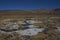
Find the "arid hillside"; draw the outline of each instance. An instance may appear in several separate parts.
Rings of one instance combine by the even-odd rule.
[[[60,11],[60,9],[49,9],[51,10],[47,9],[46,10],[44,9],[40,10],[0,10],[0,15],[43,15],[41,14],[46,15],[53,15],[51,14],[55,15],[55,14],[59,15]]]

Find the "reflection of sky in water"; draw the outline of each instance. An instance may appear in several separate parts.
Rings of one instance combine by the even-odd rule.
[[[56,30],[60,32],[60,24],[56,24],[56,26],[54,27],[58,28]]]
[[[5,33],[11,33],[16,32],[22,35],[30,35],[30,36],[38,34],[38,33],[43,31],[45,29],[43,28],[34,28],[35,26],[33,24],[38,22],[30,19],[29,20],[23,21],[18,21],[17,23],[15,22],[16,23],[12,22],[8,22],[7,27],[6,25],[4,26],[6,26],[5,29],[7,28],[10,32],[6,32],[6,30],[4,31],[0,30],[0,32]],[[24,30],[18,29],[18,27],[17,28],[18,24],[22,24],[23,25],[25,29]],[[14,31],[10,29],[17,29],[17,30]],[[11,19],[7,19],[7,22],[8,21]],[[6,21],[6,20],[4,20],[4,24]],[[11,28],[10,26],[11,24]]]
[[[60,26],[59,27],[58,25],[57,30],[60,31]]]
[[[11,33],[16,32],[21,35],[30,35],[28,36],[36,35],[40,32],[43,32],[44,30],[44,28],[28,28],[30,29],[19,30],[11,32],[7,32],[3,31],[0,30],[1,35],[2,33],[6,33],[11,34]]]
[[[36,35],[40,32],[43,32],[44,28],[28,28],[30,29],[20,30],[20,33],[19,31],[15,31],[21,34],[22,35],[30,35],[28,36]]]

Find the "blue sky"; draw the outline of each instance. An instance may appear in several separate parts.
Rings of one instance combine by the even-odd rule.
[[[30,10],[39,9],[43,9],[56,8],[60,8],[60,0],[0,0],[0,10]]]

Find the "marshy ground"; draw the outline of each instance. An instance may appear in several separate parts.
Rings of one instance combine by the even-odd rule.
[[[8,14],[10,15],[5,14],[7,15],[3,14],[5,15],[1,14],[0,17],[0,40],[60,40],[60,16],[55,14],[46,14],[42,13],[44,14],[38,14],[40,15],[36,14],[32,15],[34,14],[28,14],[26,15],[27,14],[23,15],[24,14],[15,15],[11,14],[13,15]],[[31,13],[29,10],[28,13],[30,12]],[[10,11],[6,12],[7,13]],[[26,12],[25,10],[24,12]],[[32,12],[34,13],[34,11]],[[11,13],[13,13],[12,11]],[[22,10],[22,12],[23,12],[23,11]],[[38,12],[39,12],[39,11],[38,10]],[[36,12],[35,11],[35,13],[36,13]],[[16,14],[16,13],[15,12],[15,14]]]

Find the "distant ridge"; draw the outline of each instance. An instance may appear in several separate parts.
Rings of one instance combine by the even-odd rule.
[[[48,10],[44,9],[40,9],[42,10],[0,10],[0,15],[36,15],[47,14],[51,14],[55,15],[55,14],[59,15],[60,13],[60,9],[46,9]]]

